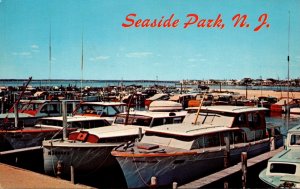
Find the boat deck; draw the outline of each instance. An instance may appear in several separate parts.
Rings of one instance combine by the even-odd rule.
[[[23,169],[4,164],[0,163],[0,189],[9,188],[15,188],[13,189],[22,188],[40,188],[38,189],[47,188],[71,188],[82,189],[93,188],[88,186],[77,184],[73,184],[69,181],[64,180],[52,177]]]

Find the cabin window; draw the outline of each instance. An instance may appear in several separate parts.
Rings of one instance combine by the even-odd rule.
[[[247,120],[246,119],[246,115],[245,114],[241,114],[239,115],[235,118],[235,122],[234,125],[238,127],[245,126],[246,126]]]
[[[220,146],[220,137],[219,133],[212,133],[214,134],[204,135],[206,136],[201,136],[195,140],[194,139],[194,143],[192,145],[192,149],[199,149],[204,148],[215,147]]]
[[[249,127],[252,128],[256,128],[260,126],[260,115],[257,113],[249,113],[248,116]]]
[[[245,134],[243,132],[239,131],[235,131],[235,132],[230,133],[229,137],[230,143],[231,144],[244,143],[245,141]]]
[[[45,113],[59,113],[60,111],[59,112],[60,108],[59,109],[58,104],[47,104],[44,106],[43,107],[40,112]]]
[[[46,119],[41,119],[38,124],[43,125],[55,126],[59,126],[62,127],[62,121],[49,119],[50,120]]]
[[[148,126],[149,126],[151,122],[151,118],[146,117],[140,118],[142,117],[135,117],[129,116],[128,119],[127,124],[130,125]],[[117,116],[114,122],[116,124],[125,124],[126,118],[126,117]]]
[[[291,139],[290,144],[293,145],[300,145],[300,135],[294,135],[296,134],[292,135],[291,134]]]
[[[111,106],[105,106],[89,105],[83,105],[83,107],[82,105],[78,111],[79,114],[87,113],[88,114],[95,114],[103,116],[114,116],[118,113],[120,112],[115,108]]]
[[[294,174],[296,173],[296,165],[292,164],[288,164],[276,163],[272,163],[270,166],[270,172],[273,173],[279,173]]]
[[[73,104],[67,104],[67,113],[71,113],[75,110],[73,108]]]
[[[197,138],[192,145],[191,149],[200,149],[205,147],[205,140],[203,136],[202,136],[198,138]]]

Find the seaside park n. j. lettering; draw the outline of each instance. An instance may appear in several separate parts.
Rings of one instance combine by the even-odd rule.
[[[180,19],[176,18],[174,13],[167,17],[163,16],[159,18],[152,19],[148,18],[143,19],[138,17],[136,13],[132,13],[127,15],[124,22],[122,23],[122,27],[127,28],[133,27],[138,28],[177,28],[181,22]],[[185,21],[182,26],[185,29],[194,27],[201,28],[209,28],[224,29],[225,27],[221,14],[219,14],[214,18],[203,18],[196,14],[190,14],[186,15]],[[250,24],[247,21],[248,15],[237,14],[232,17],[233,27],[250,28]],[[259,16],[257,24],[253,31],[258,32],[262,27],[269,28],[270,26],[269,22],[267,24],[268,14],[264,13]]]

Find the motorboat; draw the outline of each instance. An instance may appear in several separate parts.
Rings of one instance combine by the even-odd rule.
[[[61,116],[62,114],[62,101],[58,100],[20,100],[20,102],[17,109],[18,127],[22,127],[33,126],[35,123],[37,119],[44,117],[50,117]],[[14,127],[15,117],[16,113],[14,113],[13,108],[10,112],[2,114],[0,114],[0,128],[3,129]],[[75,100],[64,100],[67,104],[67,113],[70,114],[74,111],[76,107],[80,102],[81,101]]]
[[[105,117],[109,123],[112,123],[114,120],[116,115],[125,111],[126,107],[127,107],[125,103],[119,102],[81,102],[77,107],[75,111],[73,111],[73,116],[88,116]]]
[[[36,124],[34,126],[15,129],[5,130],[0,130],[0,138],[1,150],[8,150],[25,148],[32,147],[41,146],[43,140],[47,140],[55,138],[61,138],[63,134],[63,115],[58,117],[46,117],[38,119]],[[73,131],[92,128],[105,126],[109,126],[110,124],[105,118],[86,116],[78,116],[72,117],[68,116],[66,120],[67,127],[66,130],[66,136]]]
[[[55,175],[57,171],[57,164],[59,163],[61,168],[60,172],[64,175],[70,175],[70,170],[71,164],[78,174],[84,175],[101,170],[101,168],[113,165],[119,165],[109,152],[115,147],[121,145],[125,142],[134,141],[138,138],[140,138],[146,128],[155,127],[159,125],[171,123],[175,125],[182,122],[187,113],[186,111],[174,112],[163,112],[141,111],[129,111],[126,113],[117,114],[115,119],[111,126],[77,131],[70,133],[67,140],[58,139],[54,140],[47,140],[43,141],[44,170],[46,174]]]
[[[270,138],[267,131],[265,119],[265,114],[266,108],[251,107],[243,106],[208,106],[202,107],[200,113],[189,114],[182,123],[175,126],[169,124],[146,129],[145,133],[141,140],[134,143],[126,144],[117,147],[112,151],[112,155],[115,156],[121,167],[127,183],[127,188],[144,188],[150,186],[151,177],[157,177],[157,187],[171,186],[174,181],[181,185],[219,170],[224,167],[224,157],[225,151],[230,150],[228,157],[232,165],[240,161],[240,155],[243,151],[248,153],[248,157],[252,157],[261,154],[270,150]]]
[[[259,178],[268,185],[272,187],[279,188],[300,188],[300,158],[299,160],[300,154],[300,125],[298,125],[289,130],[287,135],[286,144],[284,150],[280,152],[274,156],[270,159],[268,161],[267,167],[259,174]]]

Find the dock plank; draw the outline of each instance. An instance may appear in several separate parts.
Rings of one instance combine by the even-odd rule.
[[[6,164],[0,163],[0,189],[8,189],[12,188],[14,189],[33,188],[37,188],[41,189],[46,188],[67,188],[82,189],[93,188],[88,186],[77,184],[73,184],[69,181],[64,180],[52,177],[34,172],[27,170],[11,166]]]
[[[212,174],[205,177],[203,177],[189,183],[180,186],[177,188],[200,188],[204,187],[209,184],[211,184],[211,183],[222,179],[228,176],[238,172],[241,171],[241,163],[239,163],[230,167],[220,171]],[[260,155],[247,160],[247,167],[251,167],[263,161],[267,160],[272,157],[276,154],[283,150],[283,147],[281,147],[273,151],[270,151]]]

